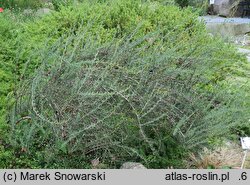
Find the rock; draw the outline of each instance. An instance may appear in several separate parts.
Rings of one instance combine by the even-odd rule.
[[[41,8],[37,10],[36,13],[37,16],[42,16],[48,14],[52,12],[52,10],[48,8]]]
[[[222,16],[227,17],[233,16],[240,17],[242,14],[243,10],[243,6],[238,6],[239,1],[233,0],[215,0],[213,7],[209,7],[211,8],[209,9],[213,8],[212,9],[213,14]],[[244,0],[240,0],[242,1]]]
[[[146,167],[140,163],[131,162],[127,162],[123,164],[120,169],[146,169]]]
[[[243,35],[248,32],[250,31],[250,25],[248,24],[229,23],[228,23],[225,23],[221,24],[208,24],[206,25],[208,32],[214,35],[219,35],[223,37],[223,38],[227,38],[234,37],[239,35]]]
[[[236,0],[215,0],[213,7],[213,9],[214,13],[222,16],[229,17],[230,15],[232,6],[235,1]]]
[[[250,46],[250,36],[247,34],[243,35],[240,35],[235,37],[234,42],[236,45],[243,46]]]
[[[240,17],[242,15],[243,11],[243,6],[240,6],[238,5],[240,1],[244,1],[242,0],[237,0],[239,1],[233,0],[214,0],[214,4],[210,7],[209,8],[209,12],[213,15],[219,15],[225,17]]]
[[[236,36],[244,35],[250,32],[250,19],[246,18],[224,18],[216,16],[204,16],[199,18],[202,22],[203,20],[206,25],[206,29],[207,27],[208,32],[214,35],[219,35],[223,37],[224,38],[233,38]],[[245,36],[245,38],[243,38],[246,42],[247,37]],[[246,45],[248,44],[247,42]]]

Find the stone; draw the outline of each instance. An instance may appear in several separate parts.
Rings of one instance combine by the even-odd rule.
[[[41,8],[37,10],[36,13],[37,16],[42,16],[48,14],[52,12],[52,10],[48,8]]]
[[[127,162],[123,164],[120,169],[146,169],[146,167],[140,163],[131,162]]]
[[[230,38],[234,38],[237,36],[239,36],[244,35],[250,32],[250,19],[246,18],[224,18],[216,16],[202,16],[204,17],[200,17],[199,20],[204,22],[209,33],[216,35],[222,36],[222,37],[227,39]],[[244,40],[245,39],[249,39],[245,36]],[[246,45],[248,44],[247,42]]]
[[[231,13],[231,9],[235,0],[215,0],[213,7],[213,10],[215,14],[222,16],[229,17]]]
[[[234,42],[236,45],[241,46],[250,46],[250,36],[247,34],[243,35],[240,35],[235,37]]]
[[[243,10],[243,6],[238,6],[239,2],[244,0],[215,0],[213,6],[212,4],[210,8],[209,6],[210,14],[212,11],[212,15],[219,15],[225,17],[240,17],[242,14]]]

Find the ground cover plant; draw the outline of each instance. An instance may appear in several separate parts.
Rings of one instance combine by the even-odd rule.
[[[249,78],[245,71],[237,70],[246,64],[245,58],[237,53],[234,47],[208,35],[203,23],[198,22],[197,16],[191,8],[181,9],[172,5],[157,2],[125,1],[117,0],[113,1],[85,1],[77,5],[60,6],[57,11],[42,18],[17,23],[5,15],[1,15],[1,20],[6,20],[6,26],[2,26],[0,31],[9,35],[2,35],[3,44],[0,53],[4,66],[0,68],[3,72],[1,83],[6,87],[1,97],[2,106],[1,141],[0,166],[6,168],[91,168],[91,161],[99,159],[98,168],[119,168],[124,161],[138,161],[150,168],[185,167],[183,161],[191,150],[193,152],[209,143],[213,139],[230,133],[235,129],[241,127],[249,127],[248,120],[249,97],[246,90],[241,91],[235,87],[239,84],[247,89],[239,77]],[[19,29],[15,28],[18,23]]]
[[[20,167],[25,167],[24,163],[26,163],[24,158],[20,159],[15,156],[15,151],[11,148],[5,149],[8,144],[9,131],[8,128],[8,116],[9,108],[13,103],[11,95],[13,95],[14,89],[16,82],[16,76],[15,74],[18,69],[18,66],[16,66],[14,61],[16,56],[18,52],[16,46],[17,42],[16,41],[18,29],[16,28],[20,28],[24,20],[22,15],[10,13],[9,9],[4,9],[4,12],[0,14],[0,20],[1,24],[0,29],[0,40],[1,44],[0,49],[0,105],[0,164],[1,168],[14,168],[13,164],[20,164],[19,168]]]

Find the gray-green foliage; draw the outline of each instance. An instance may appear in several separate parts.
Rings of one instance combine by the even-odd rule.
[[[209,58],[215,50],[197,42],[201,35],[195,35],[187,44],[178,38],[187,33],[176,35],[172,32],[162,35],[165,31],[160,29],[139,38],[135,37],[140,26],[131,34],[122,39],[115,39],[109,42],[100,44],[96,39],[85,35],[89,31],[76,33],[65,39],[60,40],[43,55],[42,63],[31,81],[24,83],[18,94],[19,98],[12,117],[13,137],[13,145],[21,145],[26,148],[32,147],[38,134],[42,130],[44,139],[38,139],[48,144],[48,150],[55,154],[57,150],[72,155],[79,152],[84,156],[99,157],[109,165],[119,163],[127,159],[139,160],[150,167],[167,167],[172,162],[162,160],[167,157],[173,158],[176,146],[168,146],[171,141],[185,149],[193,149],[207,143],[210,137],[219,136],[228,133],[230,128],[246,121],[246,110],[235,94],[231,95],[223,85],[214,82],[206,76],[208,69],[214,73],[217,71],[215,64],[219,60]],[[209,91],[204,89],[208,84],[212,85],[214,90]],[[22,126],[22,133],[17,134],[20,121]],[[28,121],[22,117],[29,117]]]

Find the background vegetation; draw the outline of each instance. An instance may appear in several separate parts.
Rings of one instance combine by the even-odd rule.
[[[13,9],[17,9],[34,8],[38,8],[42,6],[42,1],[40,0],[0,0],[0,3],[1,7]]]
[[[41,18],[28,18],[22,13],[14,13],[7,10],[0,16],[0,58],[1,105],[0,110],[0,167],[5,168],[91,168],[91,160],[100,159],[99,168],[118,168],[125,161],[138,161],[150,168],[185,167],[184,159],[188,159],[188,154],[210,144],[226,135],[230,137],[236,134],[244,135],[249,133],[249,102],[248,65],[245,58],[237,53],[234,47],[208,35],[203,24],[197,20],[198,13],[191,8],[180,9],[168,1],[124,1],[120,0],[110,1],[85,1],[76,6],[70,0],[63,4],[53,1],[56,11]]]

